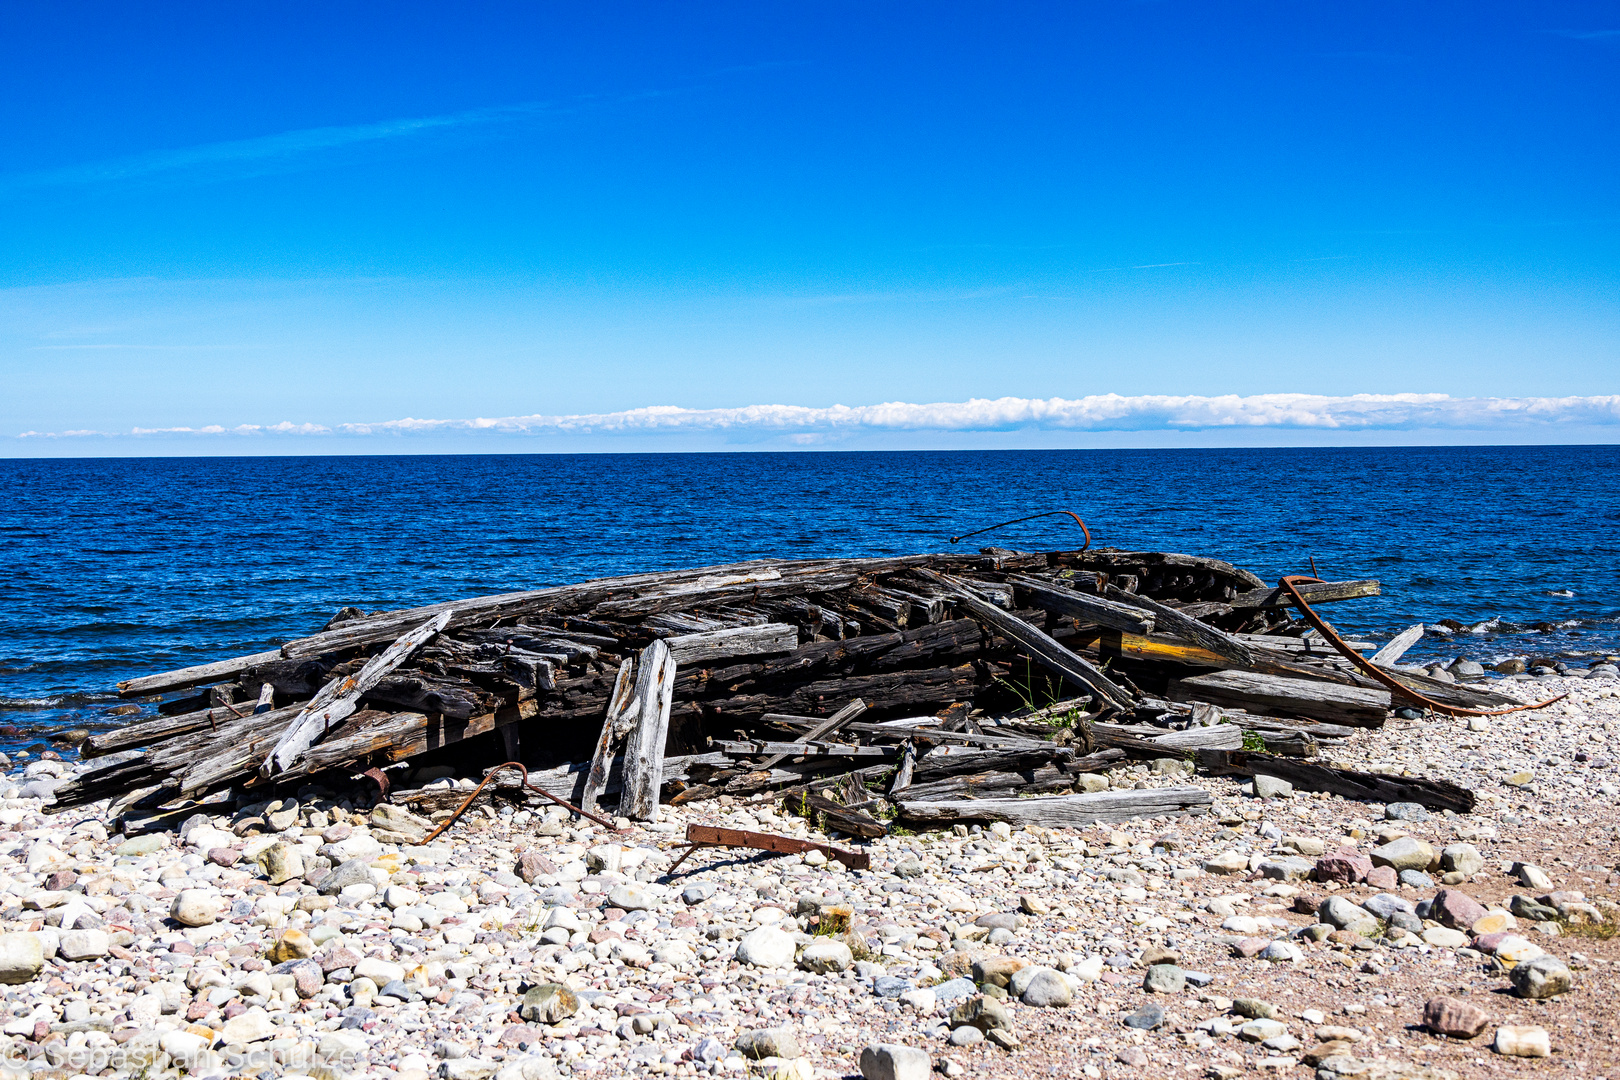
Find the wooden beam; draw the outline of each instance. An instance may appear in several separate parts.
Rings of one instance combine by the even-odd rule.
[[[798,648],[798,627],[781,623],[768,623],[762,625],[732,628],[683,635],[665,639],[678,665],[688,668],[715,660],[744,656],[789,653]]]
[[[668,645],[660,638],[639,654],[634,697],[639,701],[639,710],[628,734],[619,813],[634,820],[656,821],[663,776],[665,750],[676,671],[676,665]]]
[[[835,732],[868,710],[864,700],[856,698],[832,716],[812,727],[803,738],[806,742],[822,738]],[[762,764],[761,768],[769,769],[781,763],[787,757],[793,755],[786,753],[777,753]]]
[[[1146,597],[1126,592],[1111,585],[1107,587],[1107,598],[1151,612],[1154,616],[1155,627],[1159,632],[1185,640],[1227,659],[1230,663],[1245,667],[1252,667],[1256,660],[1254,651],[1228,634],[1188,616],[1173,608]]]
[[[354,675],[332,680],[309,702],[288,728],[260,768],[260,775],[267,779],[291,767],[294,761],[333,725],[356,709],[361,698],[390,672],[408,659],[423,645],[443,630],[453,616],[454,611],[444,611],[434,618],[400,637],[382,653],[371,659]]]
[[[1111,823],[1147,817],[1177,816],[1208,813],[1213,801],[1210,793],[1199,787],[1184,786],[1044,797],[956,800],[932,802],[905,800],[899,804],[901,816],[907,820],[940,825],[971,821],[1003,821],[1011,824],[1050,827],[1077,827],[1099,823]]]
[[[228,680],[255,666],[282,659],[279,649],[127,680],[117,683],[118,697],[128,698],[155,694]]]
[[[1402,631],[1377,651],[1370,659],[1373,664],[1382,666],[1393,665],[1422,637],[1426,629],[1424,624],[1418,623]]]
[[[1314,584],[1303,584],[1298,587],[1305,601],[1313,606],[1319,603],[1339,601],[1376,596],[1381,594],[1381,582],[1373,579],[1355,580]],[[1228,601],[1233,608],[1277,608],[1291,606],[1292,600],[1287,593],[1279,587],[1257,589],[1239,594]]]
[[[1089,593],[1054,587],[1051,583],[1020,575],[1009,575],[1008,582],[1027,597],[1030,604],[1056,614],[1074,617],[1081,623],[1105,627],[1139,635],[1150,634],[1154,628],[1154,615],[1131,605],[1120,603]]]
[[[590,764],[583,794],[579,805],[586,810],[594,810],[598,798],[606,789],[610,767],[613,759],[612,748],[614,743],[628,734],[628,718],[637,711],[637,701],[634,694],[634,659],[626,657],[621,663],[595,750]]]
[[[985,623],[1020,647],[1033,659],[1049,670],[1094,693],[1105,701],[1121,709],[1129,709],[1134,703],[1134,697],[1092,665],[1037,628],[981,599],[971,588],[971,584],[960,579],[946,578],[947,583],[958,587],[959,601],[973,617]]]
[[[1230,670],[1214,672],[1171,682],[1167,696],[1174,701],[1199,701],[1269,715],[1298,716],[1326,722],[1366,728],[1380,728],[1387,718],[1392,696],[1385,690]]]
[[[1416,802],[1430,809],[1467,813],[1475,809],[1475,792],[1446,781],[1415,777],[1392,776],[1341,769],[1291,759],[1238,751],[1203,750],[1195,752],[1197,763],[1214,775],[1269,775],[1285,781],[1302,790],[1328,792],[1359,801],[1373,803]]]

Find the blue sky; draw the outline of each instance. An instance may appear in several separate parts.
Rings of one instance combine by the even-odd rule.
[[[1395,441],[1613,441],[1620,425],[1620,8],[1613,4],[1097,4],[173,5],[7,5],[0,21],[0,454],[348,452]]]

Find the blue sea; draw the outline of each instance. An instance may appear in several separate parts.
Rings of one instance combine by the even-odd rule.
[[[106,723],[119,679],[267,649],[320,628],[340,606],[387,609],[623,573],[762,557],[870,556],[948,549],[951,535],[1039,510],[1073,509],[1087,521],[1098,545],[1204,554],[1231,561],[1269,580],[1316,566],[1322,578],[1381,578],[1384,596],[1323,609],[1340,628],[1376,641],[1412,623],[1453,619],[1468,628],[1448,637],[1426,637],[1412,657],[1589,654],[1620,649],[1620,446],[1403,448],[0,460],[0,725],[21,729],[0,737],[0,749],[29,744],[46,728]],[[1030,549],[1077,547],[1081,537],[1069,518],[1049,517],[964,543]]]

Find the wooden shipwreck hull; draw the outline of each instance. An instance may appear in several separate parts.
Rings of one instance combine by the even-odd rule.
[[[346,608],[320,631],[270,651],[126,681],[119,693],[155,704],[157,715],[94,736],[81,748],[91,767],[56,792],[58,807],[112,798],[114,809],[180,807],[197,799],[263,798],[316,777],[344,782],[371,770],[384,790],[393,765],[453,759],[463,768],[522,761],[541,786],[571,800],[614,802],[633,817],[652,816],[658,801],[783,789],[832,773],[847,780],[843,806],[859,807],[874,787],[900,805],[1033,791],[1061,792],[1119,759],[1240,747],[1244,727],[1305,754],[1320,739],[1379,724],[1396,701],[1291,617],[1288,595],[1227,562],[1179,554],[1112,550],[1020,552],[991,550],[869,559],[769,560],[627,576],[378,613]],[[1304,586],[1311,604],[1377,595],[1376,580]],[[1482,690],[1437,684],[1422,689],[1468,704],[1506,700]],[[953,821],[964,813],[954,803],[922,818]],[[1213,706],[1232,723],[1209,729]]]

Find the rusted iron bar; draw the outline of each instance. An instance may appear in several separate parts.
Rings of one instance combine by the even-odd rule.
[[[686,840],[690,846],[670,868],[668,875],[673,876],[680,865],[698,849],[704,847],[743,847],[782,854],[797,854],[813,850],[821,852],[851,870],[865,870],[870,868],[870,856],[864,852],[850,851],[832,846],[778,835],[692,824],[687,827]]]
[[[509,761],[491,769],[463,803],[453,812],[451,816],[418,844],[427,844],[436,838],[457,821],[479,796],[486,785],[501,771],[507,768],[516,768],[522,775],[523,786],[571,812],[610,829],[616,829],[613,822],[579,807],[530,782],[526,767],[519,762]]]
[[[1366,674],[1399,696],[1413,700],[1436,712],[1456,716],[1492,716],[1541,709],[1567,697],[1567,693],[1536,703],[1491,710],[1471,709],[1439,702],[1416,692],[1374,664],[1353,648],[1323,619],[1306,602],[1297,586],[1323,583],[1320,579],[1298,575],[1288,575],[1279,579],[1279,586],[1289,594],[1294,605],[1308,622],[1340,653]]]
[[[1080,517],[1072,510],[1059,510],[1043,512],[999,523],[949,538],[949,542],[954,544],[964,539],[1007,526],[1048,516],[1053,516],[1066,514],[1073,518],[1084,534],[1085,542],[1079,551],[1083,552],[1089,548],[1092,538],[1088,528]]]

